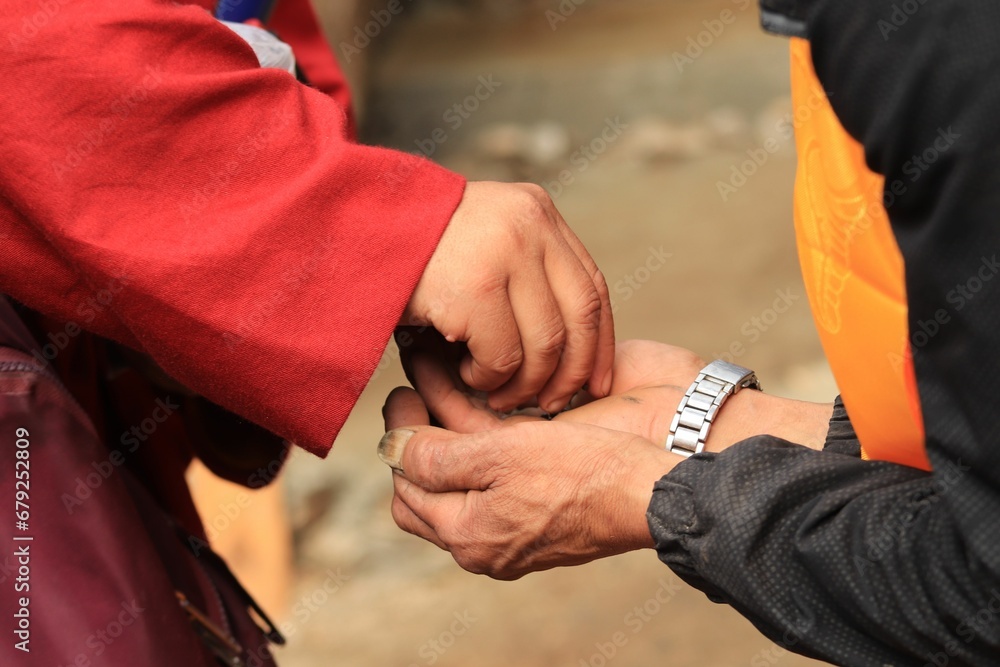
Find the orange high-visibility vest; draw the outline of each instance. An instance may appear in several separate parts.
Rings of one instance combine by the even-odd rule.
[[[821,341],[866,459],[891,461],[929,471],[921,410],[911,353],[903,260],[883,205],[884,177],[870,171],[865,164],[863,147],[846,132],[836,116],[814,71],[808,41],[791,39],[792,92],[798,159],[794,204],[797,245],[806,289]]]

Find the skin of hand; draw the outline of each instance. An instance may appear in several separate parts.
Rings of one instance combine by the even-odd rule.
[[[496,410],[509,410],[533,400],[551,412],[560,411],[586,382],[596,396],[606,396],[610,390],[615,352],[613,319],[607,285],[596,264],[555,207],[544,189],[533,184],[469,183],[463,197],[428,264],[401,318],[401,325],[433,327],[449,341],[465,343],[467,352],[459,363],[459,373],[466,386],[489,393],[489,405]]]
[[[379,445],[379,456],[395,470],[392,515],[400,527],[449,551],[462,568],[499,579],[515,579],[533,571],[574,564],[653,545],[645,517],[653,484],[684,458],[665,451],[663,445],[678,402],[704,364],[696,355],[680,348],[644,341],[629,341],[618,345],[612,397],[589,401],[548,421],[538,416],[520,415],[504,418],[485,408],[484,399],[467,394],[433,360],[416,357],[412,370],[422,394],[401,387],[391,394],[384,410],[388,432]],[[710,433],[706,450],[717,452],[752,435],[767,433],[817,449],[823,446],[832,406],[794,401],[745,390],[728,399]],[[448,430],[430,428],[428,406]]]

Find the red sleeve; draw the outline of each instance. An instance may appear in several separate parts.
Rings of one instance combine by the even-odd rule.
[[[0,290],[54,317],[132,345],[153,356],[166,371],[206,397],[319,454],[325,454],[371,374],[412,291],[464,189],[462,178],[415,156],[348,142],[345,111],[333,100],[281,71],[260,69],[250,48],[200,8],[150,1],[0,0],[0,52],[6,91],[0,99],[0,245]]]

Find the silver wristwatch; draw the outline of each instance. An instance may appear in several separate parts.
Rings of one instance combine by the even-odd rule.
[[[666,450],[687,457],[703,451],[711,426],[723,403],[732,395],[745,388],[760,390],[761,386],[753,370],[720,360],[716,360],[707,365],[700,373],[681,400],[671,424],[669,434],[666,441]]]

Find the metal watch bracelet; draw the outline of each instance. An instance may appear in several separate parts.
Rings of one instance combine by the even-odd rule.
[[[678,406],[666,442],[666,449],[673,453],[688,457],[703,451],[712,425],[722,406],[729,397],[745,388],[760,390],[761,386],[753,370],[720,360],[716,360],[707,365],[700,373],[688,389]]]

